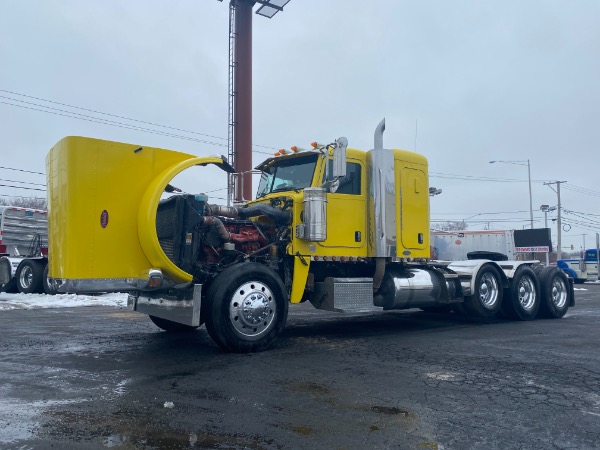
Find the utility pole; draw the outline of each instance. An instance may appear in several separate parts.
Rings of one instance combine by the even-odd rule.
[[[544,228],[548,229],[547,214],[547,213],[553,211],[557,209],[556,205],[551,207],[548,205],[541,205],[540,209],[544,212]],[[549,252],[546,252],[546,266],[549,266]],[[551,232],[550,234],[550,240],[551,238]]]
[[[557,193],[557,253],[557,260],[561,258],[561,232],[562,228],[561,219],[561,207],[560,188],[560,184],[567,182],[565,181],[557,181],[553,182],[543,183],[548,186]],[[556,190],[550,185],[556,184]]]

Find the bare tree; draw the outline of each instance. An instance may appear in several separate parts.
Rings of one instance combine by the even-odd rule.
[[[47,203],[46,199],[37,197],[14,197],[12,198],[0,197],[0,205],[22,207],[43,210],[47,210]]]
[[[464,230],[468,230],[468,224],[463,220],[458,221],[450,221],[438,224],[433,225],[433,229],[437,231],[445,231]]]

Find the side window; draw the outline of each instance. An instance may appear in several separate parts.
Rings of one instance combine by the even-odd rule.
[[[346,166],[346,176],[340,178],[339,182],[339,186],[336,192],[338,194],[342,194],[361,195],[361,168],[360,164],[348,162]],[[333,164],[332,160],[329,160],[329,166],[328,168],[330,175],[333,171]],[[323,182],[325,182],[325,173],[323,176]]]

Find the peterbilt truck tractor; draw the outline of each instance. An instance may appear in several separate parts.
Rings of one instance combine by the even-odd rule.
[[[514,261],[483,259],[447,262],[430,260],[428,160],[416,152],[383,148],[384,120],[376,127],[373,150],[365,151],[349,148],[345,137],[323,145],[314,143],[309,151],[281,151],[258,166],[261,176],[255,200],[232,206],[214,204],[207,195],[180,193],[162,199],[164,191],[173,191],[170,183],[177,174],[194,166],[215,165],[230,173],[235,172],[224,157],[199,157],[175,151],[80,137],[66,137],[53,147],[47,157],[50,248],[49,281],[58,292],[128,292],[128,307],[146,315],[160,328],[170,332],[192,331],[204,324],[211,338],[225,351],[252,352],[268,348],[285,327],[289,305],[309,301],[315,308],[337,312],[382,311],[414,308],[484,317],[502,316],[509,319],[530,320],[538,317],[561,318],[574,303],[572,280],[557,268],[537,266],[537,261]]]

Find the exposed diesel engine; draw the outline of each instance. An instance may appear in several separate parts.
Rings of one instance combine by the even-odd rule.
[[[276,269],[285,253],[285,247],[289,241],[288,231],[292,213],[288,209],[291,205],[283,198],[274,200],[271,205],[261,204],[248,207],[234,207],[208,204],[206,195],[183,194],[174,196],[160,202],[157,210],[156,225],[157,236],[161,247],[170,260],[183,270],[193,275],[195,283],[202,283],[211,278],[228,266],[244,261],[258,261]],[[263,216],[258,220],[248,220],[258,216]]]

